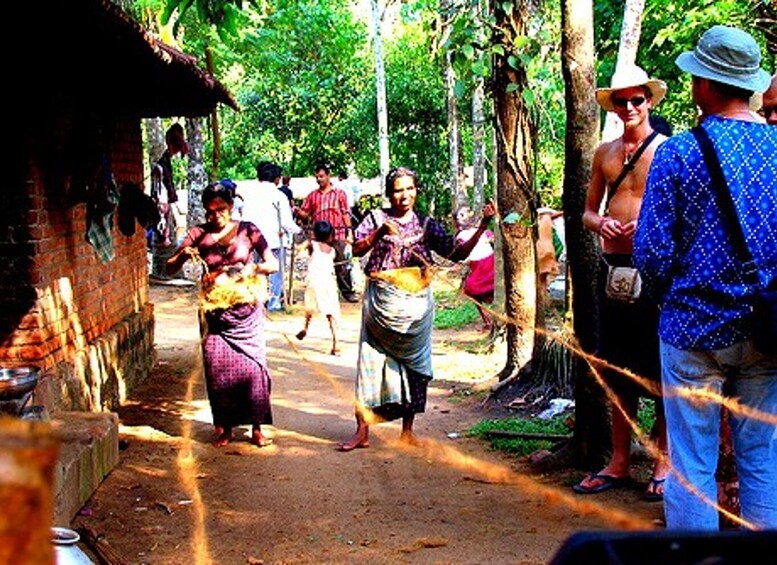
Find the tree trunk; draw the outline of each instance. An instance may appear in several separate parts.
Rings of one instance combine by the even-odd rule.
[[[500,314],[504,314],[504,306],[506,302],[505,280],[504,273],[504,261],[498,259],[503,257],[503,244],[502,231],[499,229],[494,229],[495,240],[494,242],[495,264],[494,283],[494,297],[493,306],[494,310]],[[493,322],[491,339],[496,339],[498,333],[500,336],[504,330],[504,322],[500,319]],[[492,185],[494,197],[498,203],[500,200],[500,190],[497,176],[493,174]],[[498,163],[498,158],[496,138],[496,132],[492,130],[492,162]]]
[[[485,167],[485,126],[484,103],[484,84],[482,79],[478,79],[473,92],[472,97],[473,159],[472,163],[473,171],[473,206],[475,210],[480,210],[484,202],[484,192],[486,180]]]
[[[373,49],[375,61],[376,94],[377,102],[378,136],[381,184],[381,194],[385,189],[385,178],[389,171],[390,165],[390,152],[388,130],[388,119],[385,74],[384,62],[382,49],[381,26],[381,18],[378,0],[371,0],[371,11],[373,31]]]
[[[486,120],[484,111],[485,93],[483,78],[478,76],[475,80],[475,86],[472,92],[472,205],[475,210],[480,210],[483,206],[485,199],[484,193],[486,184],[486,155],[485,138]],[[483,45],[485,41],[483,30],[483,17],[481,0],[472,0],[472,20],[475,26],[476,45]],[[475,61],[482,55],[478,49],[475,54]]]
[[[507,3],[495,5],[497,28],[503,31],[495,37],[496,41],[504,45],[506,54],[494,56],[494,107],[497,156],[498,205],[501,219],[502,249],[505,284],[505,312],[510,321],[506,331],[507,357],[505,366],[498,379],[503,381],[515,375],[530,360],[534,341],[536,313],[536,284],[534,240],[531,227],[535,216],[531,177],[533,129],[529,112],[521,94],[527,83],[526,70],[518,64],[518,69],[511,66],[508,59],[516,39],[526,32],[527,9],[524,2],[515,2],[508,13],[502,9]]]
[[[148,145],[149,169],[153,168],[161,157],[166,147],[165,140],[165,132],[161,118],[148,118],[144,120]]]
[[[472,157],[473,179],[473,187],[472,202],[475,210],[480,210],[484,202],[484,191],[486,179],[485,168],[485,127],[484,102],[485,97],[484,88],[484,80],[480,77],[475,79],[475,84],[472,94],[472,133],[473,153]],[[485,42],[482,26],[481,0],[472,0],[473,23],[475,21],[477,43],[481,45]],[[476,58],[481,54],[477,51]]]
[[[187,176],[188,197],[187,206],[186,225],[187,229],[203,222],[205,218],[204,210],[201,200],[203,190],[208,183],[208,177],[203,163],[204,147],[201,118],[186,118],[186,135],[189,145]]]
[[[625,0],[624,15],[621,30],[620,40],[616,65],[616,70],[626,66],[635,64],[640,40],[642,19],[646,0]],[[606,112],[605,124],[602,136],[602,141],[610,141],[623,134],[623,124],[613,112]]]
[[[165,134],[165,130],[161,118],[149,118],[144,120],[148,145],[149,169],[149,173],[154,168],[166,149]],[[165,262],[171,253],[167,250],[159,246],[155,242],[151,249],[151,261],[149,267],[149,274],[162,278],[166,276],[165,269]],[[150,179],[148,185],[145,189],[148,194],[151,190]],[[148,174],[145,178],[149,178]]]
[[[218,107],[214,106],[211,115],[211,124],[212,154],[211,179],[215,181],[219,178],[219,174],[221,147],[221,140],[219,126],[218,111]],[[213,56],[210,47],[206,47],[205,50],[207,69],[211,76],[214,76]]]
[[[566,127],[564,183],[562,195],[567,246],[568,278],[573,316],[573,326],[577,344],[584,352],[595,352],[597,339],[596,281],[598,270],[599,243],[595,236],[583,226],[582,220],[586,195],[590,181],[593,155],[598,143],[599,108],[591,94],[595,87],[595,76],[593,42],[593,12],[591,0],[563,0],[562,5],[562,68],[565,81],[565,97],[567,110]],[[586,466],[596,466],[603,462],[610,445],[609,428],[605,398],[598,384],[591,378],[585,361],[576,356],[574,372],[576,410],[574,437],[574,446]]]
[[[458,100],[454,90],[455,84],[455,76],[452,65],[451,53],[447,51],[446,56],[445,77],[447,104],[449,166],[452,212],[469,205],[463,170],[462,157],[461,153],[460,113]]]

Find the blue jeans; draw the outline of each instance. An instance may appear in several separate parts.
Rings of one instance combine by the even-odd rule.
[[[268,276],[269,284],[269,298],[266,307],[268,311],[276,311],[283,310],[283,305],[282,301],[283,293],[283,267],[281,263],[285,258],[282,247],[271,251],[279,263],[279,269]]]
[[[773,419],[777,414],[777,357],[763,355],[755,350],[750,339],[723,349],[710,351],[682,351],[661,341],[662,378],[670,460],[673,472],[668,476],[664,499],[667,528],[677,530],[718,530],[717,489],[715,474],[718,460],[721,408],[718,404],[709,402],[692,402],[673,393],[679,387],[710,390],[720,394],[725,384],[727,395],[737,399],[742,405],[770,414]],[[731,423],[734,449],[740,488],[742,518],[760,529],[777,529],[777,429],[774,425],[731,412]],[[706,501],[690,491],[677,479],[678,474],[699,491]]]

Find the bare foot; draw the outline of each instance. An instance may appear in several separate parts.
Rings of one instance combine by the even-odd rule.
[[[254,431],[252,434],[251,443],[260,448],[268,446],[273,444],[273,440],[264,436],[261,432]]]
[[[420,439],[413,433],[402,433],[400,437],[400,442],[416,447],[428,447],[428,442]]]
[[[214,446],[219,448],[228,445],[233,438],[232,430],[229,428],[216,427],[216,433],[217,437],[213,444]]]
[[[306,336],[306,330],[302,330],[296,334],[296,338],[299,340],[303,340]]]
[[[367,435],[360,431],[357,431],[348,442],[338,444],[337,449],[338,451],[345,452],[351,451],[358,448],[368,448],[370,445],[369,440]]]

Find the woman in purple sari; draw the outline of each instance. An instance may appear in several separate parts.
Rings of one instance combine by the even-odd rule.
[[[419,444],[413,433],[414,416],[425,410],[427,387],[432,377],[431,354],[431,337],[434,309],[429,266],[433,263],[432,251],[454,261],[464,260],[469,254],[495,214],[493,203],[484,207],[482,220],[471,239],[458,243],[435,221],[417,214],[414,209],[417,193],[417,175],[412,169],[400,167],[389,172],[386,179],[386,194],[391,208],[374,210],[367,215],[355,231],[354,256],[361,256],[370,253],[365,269],[368,282],[363,298],[362,324],[356,383],[356,433],[346,442],[338,445],[340,451],[369,447],[369,423],[402,418],[401,442]]]
[[[261,448],[272,442],[262,434],[261,424],[272,424],[270,400],[271,379],[266,360],[263,329],[264,319],[261,293],[256,290],[260,281],[266,286],[263,276],[276,271],[278,265],[261,232],[253,223],[231,220],[234,192],[217,182],[203,190],[202,200],[205,210],[206,222],[189,230],[181,246],[167,262],[167,272],[172,274],[178,271],[189,258],[203,262],[206,268],[202,279],[203,291],[201,303],[204,321],[202,346],[205,378],[216,434],[215,446],[222,447],[233,439],[233,426],[252,424],[251,442]],[[255,253],[262,262],[254,262]]]

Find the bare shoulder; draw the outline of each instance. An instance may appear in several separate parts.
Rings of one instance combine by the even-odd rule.
[[[605,165],[613,159],[620,159],[622,152],[622,140],[619,136],[619,138],[606,142],[601,143],[596,150],[594,158],[604,165]]]
[[[595,153],[593,161],[594,172],[599,171],[607,182],[611,182],[617,175],[623,165],[623,145],[620,137],[614,140],[600,144]]]

